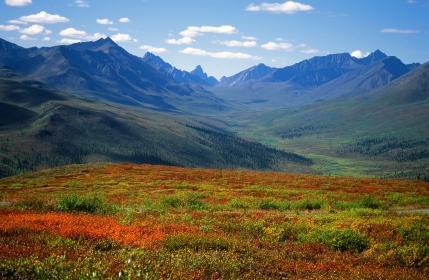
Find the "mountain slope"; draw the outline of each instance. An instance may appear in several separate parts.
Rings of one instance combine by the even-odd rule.
[[[0,176],[10,175],[18,172],[65,164],[103,161],[124,162],[145,162],[184,166],[219,167],[232,167],[262,169],[288,169],[305,171],[311,162],[305,158],[295,154],[278,151],[259,144],[241,139],[225,131],[218,122],[208,119],[192,119],[178,115],[170,115],[145,109],[141,109],[79,99],[65,93],[52,90],[39,82],[19,79],[0,78]]]
[[[425,64],[391,82],[388,86],[376,89],[368,93],[339,99],[320,102],[296,108],[242,114],[241,116],[235,116],[236,125],[242,136],[251,137],[262,142],[277,143],[277,147],[293,151],[312,158],[316,163],[316,168],[327,174],[368,175],[421,178],[429,178],[429,64]]]
[[[239,102],[245,106],[260,109],[268,109],[300,106],[317,102],[366,93],[373,90],[387,85],[415,68],[419,64],[406,65],[397,58],[389,56],[378,50],[364,58],[360,59],[353,57],[347,53],[317,57],[280,69],[271,68],[264,65],[258,65],[229,78],[224,78],[219,85],[212,89],[218,96],[230,101]]]
[[[35,48],[25,49],[3,40],[0,45],[4,51],[0,56],[0,64],[24,75],[31,79],[40,80],[56,88],[73,92],[82,96],[95,98],[127,105],[134,105],[163,110],[186,110],[190,108],[206,110],[219,110],[224,108],[225,104],[209,92],[200,87],[195,87],[187,83],[179,83],[168,74],[157,70],[142,59],[128,53],[109,38],[91,42],[80,43],[67,46],[59,46],[48,48]]]

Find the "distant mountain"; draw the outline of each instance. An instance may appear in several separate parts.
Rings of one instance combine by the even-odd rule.
[[[259,64],[255,66],[245,70],[237,74],[230,77],[223,77],[220,82],[219,86],[226,87],[243,86],[252,83],[264,80],[269,75],[276,71],[276,69],[269,67],[264,64]]]
[[[362,59],[352,57],[349,53],[344,53],[315,57],[287,67],[276,69],[261,64],[248,69],[228,78],[223,78],[219,84],[212,89],[219,97],[232,101],[265,109],[298,106],[315,102],[366,93],[373,90],[387,85],[393,81],[419,66],[419,64],[406,65],[397,58],[388,56],[379,49]]]
[[[221,122],[208,118],[193,118],[140,108],[79,99],[68,93],[53,90],[41,82],[32,81],[14,74],[14,78],[0,78],[0,177],[14,174],[25,171],[73,163],[98,162],[123,162],[150,163],[185,166],[264,169],[283,169],[287,166],[305,171],[312,161],[298,155],[277,150],[239,138],[225,130]],[[0,73],[10,73],[10,70],[0,69]]]
[[[214,77],[210,77],[202,70],[201,65],[191,72],[180,70],[174,67],[170,64],[166,62],[161,58],[149,52],[147,52],[143,58],[143,61],[159,71],[160,71],[170,76],[177,82],[181,84],[191,84],[202,86],[211,86],[216,85],[217,81]]]
[[[186,110],[190,108],[208,110],[219,110],[225,107],[224,103],[199,85],[185,82],[178,82],[172,75],[153,66],[143,59],[130,54],[109,38],[91,42],[79,43],[67,46],[59,46],[47,48],[32,48],[26,49],[0,39],[0,47],[2,51],[0,55],[0,66],[5,66],[31,79],[40,80],[56,88],[73,92],[86,97],[91,97],[127,105],[136,105],[163,110]]]

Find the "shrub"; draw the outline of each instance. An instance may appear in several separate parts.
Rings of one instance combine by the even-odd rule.
[[[300,201],[295,204],[295,208],[299,209],[308,210],[318,210],[322,208],[323,206],[323,202],[318,200],[302,200],[304,201]]]
[[[409,267],[416,267],[425,266],[429,264],[429,247],[427,246],[423,246],[415,244],[410,244],[412,245],[401,246],[396,249],[396,256],[398,261],[402,264]]]
[[[200,197],[196,195],[190,195],[186,200],[186,204],[188,209],[193,210],[204,210],[208,208],[207,204],[199,200]]]
[[[259,207],[260,209],[267,210],[278,210],[280,208],[279,204],[273,201],[269,200],[265,200],[265,201],[260,202]]]
[[[50,207],[43,201],[37,198],[30,198],[22,201],[20,201],[16,204],[18,208],[25,210],[34,210],[38,211],[45,210],[50,210]]]
[[[302,242],[311,242],[320,243],[325,245],[333,249],[341,251],[346,251],[361,252],[368,248],[369,244],[368,238],[365,236],[352,230],[346,229],[348,230],[339,230],[317,231],[313,231],[312,233],[305,235],[300,234],[299,239]]]
[[[70,212],[77,212],[100,213],[110,213],[115,211],[114,207],[110,205],[103,199],[99,197],[79,197],[76,195],[70,195],[64,197],[59,200],[57,207],[59,211]]]
[[[402,227],[398,229],[399,232],[402,237],[407,241],[429,244],[429,227],[423,223],[421,222],[415,222],[410,225],[410,226],[406,227]]]
[[[245,209],[249,208],[249,206],[243,202],[239,200],[235,199],[233,199],[229,202],[229,206],[236,209]]]
[[[370,196],[367,196],[363,198],[359,200],[358,199],[357,205],[362,208],[376,209],[380,209],[384,206],[383,205],[379,200],[375,198]]]
[[[179,198],[178,197],[170,196],[171,197],[167,197],[162,200],[162,204],[165,206],[168,206],[174,208],[178,208],[184,205],[183,201]]]

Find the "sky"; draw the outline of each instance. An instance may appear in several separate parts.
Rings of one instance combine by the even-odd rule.
[[[200,64],[207,73],[216,77],[229,76],[261,62],[274,67],[284,67],[315,56],[347,52],[357,57],[363,57],[377,48],[388,54],[397,56],[406,63],[429,61],[429,0],[304,0],[294,1],[272,0],[0,0],[0,37],[24,47],[39,47],[73,43],[81,41],[90,41],[109,36],[133,55],[142,56],[148,51],[155,53],[179,69],[191,70]]]

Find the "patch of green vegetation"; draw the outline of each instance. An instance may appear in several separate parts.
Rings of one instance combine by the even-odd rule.
[[[112,213],[116,212],[116,207],[106,202],[106,200],[98,196],[86,197],[81,197],[75,194],[71,195],[68,195],[61,198],[58,202],[57,209],[64,212],[79,212],[96,213],[105,214]]]
[[[231,248],[231,244],[227,240],[223,238],[207,236],[195,236],[179,235],[169,237],[165,242],[165,245],[168,250],[173,251],[185,249],[189,249],[197,251],[206,251],[210,250],[221,251],[229,250]]]
[[[364,235],[349,229],[345,230],[328,230],[324,231],[316,230],[311,232],[307,234],[301,234],[298,239],[302,242],[309,242],[320,243],[330,247],[333,249],[341,251],[346,251],[361,252],[369,247],[369,242],[368,238]]]

